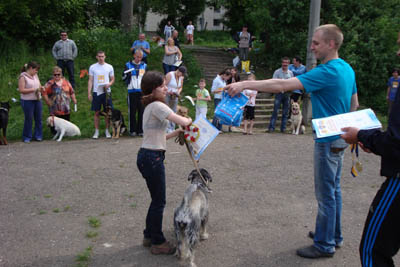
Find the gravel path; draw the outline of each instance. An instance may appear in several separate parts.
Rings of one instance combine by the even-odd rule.
[[[29,266],[42,267],[77,266],[76,257],[91,245],[92,249],[89,266],[103,267],[152,266],[178,266],[177,258],[170,256],[154,256],[146,249],[141,246],[143,225],[150,198],[144,181],[136,167],[136,155],[142,139],[125,137],[118,140],[65,140],[59,143],[53,141],[25,144],[18,142],[0,148],[0,266],[14,267]],[[344,245],[332,259],[311,260],[303,259],[294,254],[297,248],[311,244],[307,236],[308,231],[313,230],[317,211],[313,186],[313,141],[310,135],[268,134],[260,133],[250,136],[233,133],[219,135],[202,156],[200,166],[206,168],[213,177],[213,192],[210,198],[209,240],[200,243],[196,250],[196,262],[199,267],[238,266],[359,266],[358,245],[369,205],[383,180],[379,175],[380,157],[364,153],[359,156],[364,165],[364,171],[360,177],[352,178],[350,174],[351,154],[346,150],[342,182],[343,198],[343,219]],[[164,230],[167,238],[174,239],[172,218],[174,208],[179,204],[187,183],[187,176],[193,167],[185,149],[169,140],[166,156],[167,188],[167,203],[164,219]],[[89,216],[101,221],[101,226],[95,229],[88,225]],[[92,230],[99,234],[92,239],[85,236]],[[400,266],[400,257],[396,256],[395,262]]]

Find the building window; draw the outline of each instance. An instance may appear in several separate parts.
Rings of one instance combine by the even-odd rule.
[[[213,22],[213,26],[220,26],[221,22],[221,20],[219,19],[214,19]]]

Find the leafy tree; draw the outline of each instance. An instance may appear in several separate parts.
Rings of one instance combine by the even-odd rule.
[[[54,0],[43,0],[39,1],[31,0],[2,0],[0,3],[0,33],[0,39],[3,46],[10,44],[15,40],[25,40],[36,47],[53,42],[61,29],[72,30],[83,26],[85,19],[85,8],[87,4],[87,0],[66,0],[62,1]]]
[[[371,0],[333,0],[322,2],[321,11],[321,24],[333,23],[339,26],[344,34],[344,43],[339,53],[341,57],[351,64],[356,73],[358,91],[361,101],[376,110],[386,113],[386,103],[385,99],[386,81],[391,74],[390,70],[398,64],[398,60],[395,55],[397,34],[400,23],[400,16],[398,16],[398,0],[375,1]],[[243,24],[248,24],[250,32],[256,35],[263,33],[264,44],[262,50],[249,55],[252,62],[261,63],[267,68],[272,70],[280,66],[280,58],[285,55],[290,56],[299,55],[305,60],[307,40],[309,1],[283,0],[214,0],[213,4],[224,5],[228,10],[225,23],[233,32],[240,30]]]
[[[206,0],[150,0],[151,6],[152,11],[162,15],[168,15],[167,20],[171,20],[174,26],[178,26],[178,28],[183,28],[190,20],[194,21],[205,9],[206,5]],[[160,24],[160,30],[164,28],[165,22]]]

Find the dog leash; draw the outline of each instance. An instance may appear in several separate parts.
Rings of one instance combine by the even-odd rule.
[[[178,136],[175,140],[175,142],[179,143],[180,145],[184,145],[184,143],[186,147],[190,157],[199,175],[203,182],[205,187],[208,192],[208,193],[212,193],[212,191],[208,184],[208,182],[202,175],[198,166],[198,164],[196,160],[195,160],[193,156],[193,152],[191,147],[188,141],[186,140],[184,132],[180,132]],[[182,129],[180,125],[179,127],[181,129]]]
[[[363,169],[362,165],[359,160],[359,155],[358,144],[351,144],[351,148],[352,160],[351,174],[353,177],[357,177],[362,171]]]

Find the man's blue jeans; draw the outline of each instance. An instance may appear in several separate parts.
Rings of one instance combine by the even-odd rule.
[[[274,109],[271,118],[269,126],[269,129],[273,131],[275,129],[275,125],[280,107],[282,103],[282,115],[281,128],[280,126],[281,132],[285,131],[288,118],[289,104],[289,94],[285,93],[279,93],[275,95],[274,105]]]
[[[320,143],[315,142],[314,155],[314,172],[315,194],[318,204],[318,210],[316,222],[314,241],[314,246],[323,252],[330,253],[335,252],[335,246],[341,244],[343,240],[341,229],[341,222],[342,200],[340,182],[344,151],[347,145],[341,138],[330,142]]]
[[[217,129],[221,131],[222,127],[222,125],[219,120],[215,117],[215,114],[212,121],[212,123]],[[222,99],[214,98],[214,104],[215,110],[219,104],[220,103]]]
[[[28,142],[33,139],[41,141],[43,137],[42,128],[42,102],[38,100],[25,100],[21,99],[20,101],[24,114],[23,141]],[[33,137],[32,134],[32,129],[33,119],[35,122]]]
[[[152,244],[157,245],[164,243],[166,240],[163,234],[162,230],[163,214],[166,203],[166,191],[165,168],[164,163],[165,155],[165,151],[158,151],[141,148],[138,153],[137,160],[137,166],[143,177],[146,181],[147,186],[151,196],[151,201],[146,218],[146,226],[144,230],[144,237],[150,239]]]
[[[72,60],[57,60],[57,66],[59,66],[62,70],[63,76],[65,76],[65,69],[66,69],[68,73],[68,77],[69,81],[70,82],[72,87],[75,89],[75,85],[74,70],[74,61]]]

